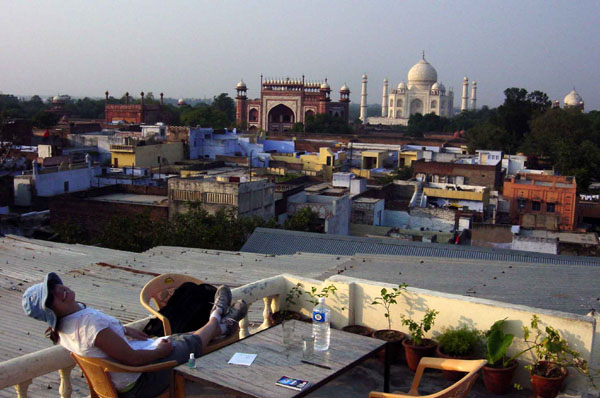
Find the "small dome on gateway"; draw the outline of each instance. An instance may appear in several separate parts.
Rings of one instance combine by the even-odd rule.
[[[348,92],[350,91],[348,86],[345,84],[341,87],[340,92]]]
[[[178,105],[184,105],[185,103],[184,99],[182,98],[180,98],[177,102]]]
[[[325,82],[321,84],[320,89],[324,90],[328,90],[330,89],[330,85],[326,82]]]
[[[437,82],[433,84],[431,88],[433,90],[439,90],[440,88],[440,84],[439,86],[438,82]]]
[[[236,88],[239,89],[245,89],[247,88],[245,83],[242,78],[242,80],[237,84]]]

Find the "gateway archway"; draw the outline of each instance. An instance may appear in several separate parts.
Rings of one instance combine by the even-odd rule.
[[[282,132],[289,131],[292,127],[295,122],[295,116],[293,110],[283,104],[279,104],[270,110],[268,114],[268,130],[275,132]]]

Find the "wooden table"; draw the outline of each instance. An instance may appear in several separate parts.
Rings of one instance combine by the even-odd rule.
[[[310,361],[331,367],[331,369],[325,369],[301,362],[302,358],[301,336],[311,334],[313,326],[309,323],[295,321],[294,343],[290,346],[284,346],[282,338],[282,326],[278,325],[252,335],[197,359],[195,369],[190,369],[186,363],[174,368],[170,392],[170,398],[183,398],[185,394],[184,384],[186,380],[201,384],[222,390],[225,396],[273,398],[301,397],[316,389],[342,373],[385,348],[385,341],[332,329],[329,350],[325,352],[316,352]],[[276,381],[283,376],[310,381],[310,385],[300,392],[275,385]],[[227,363],[236,352],[243,353],[258,354],[251,366],[231,365]],[[386,363],[384,375],[384,391],[389,392],[389,359],[386,355]]]

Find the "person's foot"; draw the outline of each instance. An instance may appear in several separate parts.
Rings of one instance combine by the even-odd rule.
[[[223,318],[224,319],[232,319],[236,322],[240,321],[246,316],[248,311],[248,307],[247,303],[243,300],[237,300],[232,306],[228,308],[228,310]]]
[[[229,336],[233,333],[238,330],[239,326],[239,321],[243,319],[247,314],[248,310],[248,306],[246,302],[242,300],[238,300],[229,308],[227,313],[222,318],[220,325],[223,335]]]
[[[220,310],[220,315],[222,316],[226,314],[230,307],[232,296],[231,290],[227,286],[221,285],[223,286],[219,286],[215,294],[214,303],[213,308],[212,306],[211,313],[217,310]]]

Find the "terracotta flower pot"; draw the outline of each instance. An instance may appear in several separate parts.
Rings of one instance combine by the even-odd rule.
[[[428,339],[423,339],[423,345],[419,346],[413,345],[411,340],[406,339],[401,342],[405,350],[405,355],[408,367],[413,372],[415,372],[417,368],[421,358],[426,357],[433,357],[435,354],[437,344],[435,341]]]
[[[342,330],[347,332],[356,334],[364,336],[372,336],[372,335],[374,331],[373,329],[366,326],[360,325],[348,325],[344,327],[343,326]]]
[[[512,385],[512,380],[518,365],[517,361],[513,360],[507,368],[496,368],[485,366],[482,369],[482,378],[487,391],[496,395],[504,395],[509,391]]]
[[[555,398],[561,390],[564,380],[568,374],[568,370],[562,367],[558,371],[559,375],[555,377],[546,377],[535,374],[531,374],[530,378],[532,386],[532,389],[536,398]],[[546,361],[541,361],[535,366],[542,369],[544,369],[557,366],[554,363]]]
[[[442,370],[443,377],[449,381],[457,381],[461,379],[465,374],[464,372],[454,371]],[[454,359],[461,359],[470,360],[475,358],[475,355],[465,356],[452,356],[444,354],[440,349],[439,344],[436,349],[436,355],[441,358]]]
[[[387,329],[382,330],[377,330],[372,333],[372,337],[388,342],[388,343],[384,351],[380,351],[379,356],[380,361],[385,362],[385,350],[389,350],[389,352],[391,363],[400,363],[403,357],[402,352],[402,342],[405,338],[405,334],[399,331],[395,330]]]

